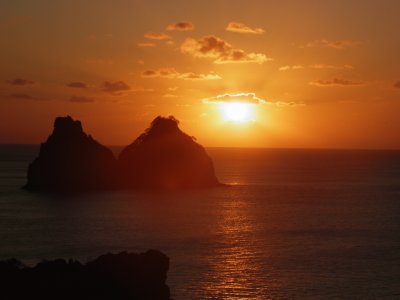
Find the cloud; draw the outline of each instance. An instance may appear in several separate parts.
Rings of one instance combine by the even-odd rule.
[[[20,78],[15,78],[17,79],[7,81],[7,83],[11,84],[12,85],[23,86],[27,85],[34,84],[34,81],[24,79]]]
[[[236,22],[231,22],[227,24],[226,31],[235,32],[235,33],[254,34],[262,34],[266,31],[264,29],[260,28],[252,28],[242,23]]]
[[[277,101],[273,103],[275,104],[275,105],[280,108],[293,107],[302,107],[307,105],[304,103],[291,102],[281,101]]]
[[[164,33],[157,33],[153,32],[149,32],[144,35],[144,36],[146,39],[157,40],[167,40],[171,39],[171,37]]]
[[[354,67],[353,66],[348,64],[344,65],[339,65],[321,64],[313,64],[315,65],[310,65],[309,68],[316,69],[329,69],[342,70],[349,69],[347,70],[354,69]],[[302,65],[295,65],[289,66],[291,65],[286,65],[279,68],[279,71],[298,70],[306,68]]]
[[[121,92],[130,90],[130,86],[125,83],[126,82],[121,81],[117,81],[113,82],[105,81],[102,85],[102,91],[116,95],[121,95]]]
[[[337,78],[335,78],[331,80],[315,80],[310,82],[310,85],[313,85],[321,87],[338,86],[359,86],[365,84],[363,81],[355,81]]]
[[[12,98],[24,100],[34,100],[38,99],[34,97],[27,94],[20,93],[17,93],[13,94],[8,95]]]
[[[94,99],[89,97],[81,96],[72,96],[69,100],[70,102],[79,103],[90,103],[94,102]]]
[[[400,90],[400,81],[398,81],[394,83],[394,87],[396,88],[399,88]]]
[[[192,22],[184,21],[180,22],[179,22],[171,24],[167,26],[166,30],[173,31],[189,31],[194,30],[194,26]]]
[[[227,93],[226,94],[218,95],[214,97],[202,99],[204,103],[212,103],[237,102],[255,104],[263,104],[267,101],[263,99],[256,96],[255,93],[237,93],[233,94]]]
[[[279,68],[279,72],[280,71],[295,70],[304,69],[304,66],[300,65],[292,65],[294,66],[285,65],[287,66],[283,66]]]
[[[87,88],[87,84],[82,82],[72,82],[65,85],[68,87],[73,88]]]
[[[137,46],[142,48],[146,48],[155,47],[156,45],[155,43],[143,42],[139,43],[137,43]]]
[[[221,77],[215,73],[211,72],[208,74],[198,74],[191,72],[181,73],[177,71],[173,68],[159,68],[161,69],[153,70],[151,69],[143,71],[141,75],[144,78],[165,78],[172,79],[195,80],[217,80],[221,79]]]
[[[165,94],[161,97],[166,98],[178,98],[178,96],[177,95],[166,93],[168,94]]]
[[[315,65],[311,65],[310,68],[317,69],[334,69],[338,70],[349,69],[354,69],[354,67],[353,66],[348,64],[343,65],[339,65],[321,64],[313,64]]]
[[[267,57],[263,54],[259,53],[247,53],[243,50],[233,48],[230,44],[223,40],[217,37],[213,36],[205,36],[198,40],[192,38],[188,38],[182,43],[181,47],[181,51],[186,54],[189,54],[195,57],[208,58],[214,59],[214,63],[218,64],[235,63],[256,63],[261,64],[272,59]]]
[[[357,46],[363,43],[359,42],[361,41],[347,40],[337,40],[331,41],[333,40],[320,39],[322,40],[317,40],[310,42],[305,46],[308,47],[325,47],[332,48],[340,50],[348,48]]]

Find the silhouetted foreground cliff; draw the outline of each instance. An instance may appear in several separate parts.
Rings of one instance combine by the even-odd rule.
[[[216,178],[212,161],[202,146],[195,142],[194,138],[186,134],[179,129],[177,120],[172,116],[167,118],[159,117],[153,120],[150,127],[131,144],[123,149],[117,161],[110,150],[96,141],[83,131],[80,121],[74,121],[71,116],[56,118],[53,132],[45,143],[41,144],[39,156],[31,163],[28,169],[26,189],[30,190],[54,192],[74,192],[124,188],[133,189],[168,189],[203,188],[221,185]]]
[[[169,266],[169,257],[156,250],[150,250],[145,253],[137,254],[123,252],[118,254],[107,254],[85,264],[81,264],[79,261],[59,259],[52,261],[47,261],[37,264],[34,268],[23,266],[19,261],[12,259],[5,261],[0,261],[0,298],[9,300],[22,299],[62,300],[83,299],[116,299],[167,300],[171,298],[169,288],[166,284],[166,277]]]

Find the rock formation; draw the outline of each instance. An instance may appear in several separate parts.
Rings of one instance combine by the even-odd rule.
[[[30,165],[28,169],[28,180],[25,188],[29,190],[67,193],[104,190],[117,188],[128,189],[158,189],[171,190],[193,188],[207,188],[221,185],[216,178],[212,161],[202,146],[195,142],[194,138],[186,134],[179,129],[177,120],[173,117],[158,117],[153,120],[150,127],[131,144],[122,150],[117,161],[110,150],[96,141],[82,130],[81,121],[74,121],[70,116],[56,118],[53,132],[41,146],[39,155]]]
[[[23,266],[16,258],[0,262],[0,274],[1,298],[10,300],[29,299],[57,300],[84,299],[119,299],[170,300],[170,290],[166,283],[166,277],[169,266],[169,257],[156,250],[150,250],[145,253],[136,254],[124,252],[117,254],[107,254],[85,264],[81,264],[80,261],[59,259],[52,261],[46,261],[38,264],[34,267]]]
[[[114,178],[115,174],[116,161],[111,150],[100,144],[83,131],[80,121],[75,121],[69,116],[65,117],[59,117],[55,119],[53,132],[48,138],[46,142],[41,145],[39,156],[30,164],[28,171],[26,189],[31,190],[58,192],[67,192],[88,191],[108,189],[115,186],[115,182]]]
[[[131,144],[124,149],[120,154],[118,159],[120,182],[124,188],[166,189],[170,190],[190,188],[198,188],[211,187],[220,185],[215,175],[212,161],[202,146],[195,142],[194,138],[186,134],[179,129],[177,120],[173,117],[164,118],[159,116],[153,120],[150,127]]]

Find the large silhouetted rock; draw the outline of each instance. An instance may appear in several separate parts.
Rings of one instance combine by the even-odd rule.
[[[115,179],[116,161],[111,151],[107,148],[96,141],[90,136],[83,131],[80,121],[75,121],[69,116],[65,117],[59,117],[55,119],[53,132],[48,138],[46,142],[41,145],[39,156],[30,164],[28,171],[28,180],[25,188],[31,190],[62,192],[88,191],[108,189],[115,187]]]
[[[186,134],[179,129],[177,120],[173,117],[164,118],[159,116],[153,120],[150,127],[131,144],[124,149],[120,154],[118,160],[119,167],[120,181],[123,187],[128,188],[167,189],[198,188],[211,187],[220,185],[214,173],[214,169],[212,161],[203,147],[194,141],[194,138]]]
[[[170,290],[166,283],[166,278],[169,265],[169,257],[156,250],[150,250],[145,253],[137,254],[123,252],[119,254],[107,254],[85,264],[81,264],[79,261],[59,259],[52,261],[46,261],[38,264],[34,267],[28,267],[21,264],[18,260],[12,259],[5,261],[0,261],[0,291],[1,299],[13,300],[28,299],[57,300],[86,299],[116,299],[170,300]]]

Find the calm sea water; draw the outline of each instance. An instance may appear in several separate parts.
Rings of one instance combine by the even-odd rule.
[[[37,154],[38,146],[2,146],[0,152],[0,259],[16,257],[30,264],[45,258],[68,257],[85,260],[110,251],[144,251],[150,248],[160,249],[172,259],[168,280],[174,299],[400,299],[400,151],[281,150],[251,149],[207,149],[214,161],[219,180],[234,186],[208,190],[161,194],[154,193],[122,192],[95,194],[71,198],[56,198],[29,193],[18,188],[24,184],[27,165]]]

